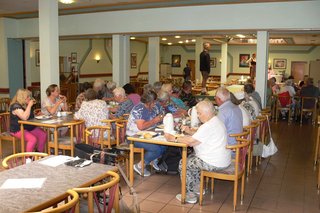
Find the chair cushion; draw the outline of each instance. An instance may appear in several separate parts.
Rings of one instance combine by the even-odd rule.
[[[13,136],[12,136],[10,132],[2,132],[1,134],[0,132],[0,136],[8,136],[15,137]]]
[[[217,171],[213,171],[216,173],[227,174],[231,175],[235,174],[235,162],[231,162],[230,166],[224,169]]]

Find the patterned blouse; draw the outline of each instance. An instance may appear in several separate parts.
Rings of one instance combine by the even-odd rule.
[[[118,109],[116,113],[113,115],[118,118],[122,116],[124,115],[122,114],[130,113],[130,112],[134,106],[133,102],[129,99],[127,99],[127,100],[121,103],[119,103]]]
[[[240,104],[250,113],[250,116],[251,120],[255,120],[256,118],[256,113],[254,107],[248,102],[244,101]]]
[[[85,99],[85,97],[84,92],[83,92],[79,94],[76,99],[75,110],[78,111],[80,109],[81,105],[81,104]]]
[[[189,94],[185,93],[182,89],[180,96],[180,99],[190,108],[191,108],[197,104],[196,98],[190,93]]]
[[[163,109],[158,103],[150,110],[145,107],[144,103],[140,103],[132,108],[128,121],[127,129],[126,134],[129,136],[135,135],[136,133],[140,131],[137,126],[136,121],[137,120],[142,120],[149,121],[151,120],[160,114],[163,114]]]

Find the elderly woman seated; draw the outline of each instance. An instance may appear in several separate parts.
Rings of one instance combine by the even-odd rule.
[[[154,91],[150,91],[143,94],[141,98],[141,103],[133,107],[128,120],[127,129],[126,133],[128,136],[132,136],[136,134],[140,131],[145,130],[151,127],[154,127],[162,122],[163,118],[163,109],[158,105],[156,101],[157,97],[156,93]],[[166,148],[165,146],[156,145],[154,144],[142,143],[136,142],[134,145],[139,148],[143,148],[145,151],[144,160],[146,166],[151,162],[159,158],[164,152]],[[140,162],[134,165],[134,169],[137,173],[141,175],[142,173],[141,163]],[[150,172],[145,169],[144,176],[150,176]]]
[[[167,92],[169,94],[171,101],[178,107],[187,110],[188,108],[185,104],[179,97],[181,90],[180,86],[176,85],[172,86],[171,82],[166,84],[163,84],[161,90]],[[158,94],[159,96],[159,93]]]
[[[159,92],[158,101],[162,107],[163,107],[166,113],[172,113],[174,117],[180,117],[186,115],[187,115],[187,111],[185,109],[181,108],[174,103],[171,99],[168,92],[162,90]]]
[[[212,102],[204,100],[198,103],[196,107],[199,119],[203,123],[197,131],[186,126],[182,126],[182,130],[188,135],[179,137],[166,133],[165,136],[168,141],[174,141],[180,143],[184,143],[194,148],[196,154],[189,155],[187,161],[186,188],[187,192],[186,199],[186,203],[197,203],[197,195],[199,192],[201,170],[216,171],[226,168],[231,164],[231,151],[226,148],[227,142],[227,132],[223,122],[217,117]],[[181,201],[181,194],[177,194],[176,198]],[[179,170],[181,174],[182,163],[180,160]]]
[[[126,97],[125,91],[122,87],[118,87],[113,90],[114,98],[114,99],[118,104],[118,106],[117,107],[109,108],[110,112],[113,112],[109,114],[111,119],[118,118],[122,117],[124,114],[129,113],[132,109],[134,105],[132,101]]]

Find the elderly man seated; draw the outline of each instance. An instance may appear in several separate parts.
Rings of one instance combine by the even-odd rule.
[[[243,132],[243,120],[242,113],[239,107],[231,102],[230,97],[230,93],[226,88],[222,87],[221,87],[217,89],[215,99],[216,102],[219,107],[219,111],[218,115],[219,119],[223,122],[227,130],[228,138],[228,144],[231,145],[237,144],[235,138],[229,136],[230,134],[234,134]]]
[[[186,202],[191,203],[197,203],[197,198],[195,193],[199,193],[200,179],[201,170],[216,171],[226,168],[231,164],[231,154],[230,150],[226,149],[227,141],[227,134],[226,129],[223,123],[215,114],[215,110],[212,103],[206,100],[198,103],[196,107],[198,114],[199,120],[203,123],[197,131],[188,127],[184,126],[182,128],[187,135],[182,137],[176,137],[173,135],[165,133],[165,136],[168,141],[175,141],[180,143],[184,143],[194,148],[195,154],[188,156],[187,163],[187,171],[186,190],[187,188]],[[181,194],[177,194],[176,198],[181,201]],[[182,164],[180,160],[179,168],[180,174]]]
[[[129,99],[127,97],[125,93],[125,91],[122,87],[118,87],[113,90],[114,98],[114,100],[119,104],[117,105],[119,106],[108,109],[114,114],[110,114],[110,118],[112,119],[116,118],[120,118],[125,114],[130,113],[130,112],[134,106],[133,102]]]

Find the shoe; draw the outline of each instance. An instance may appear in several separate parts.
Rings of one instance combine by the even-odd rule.
[[[153,168],[157,171],[161,171],[161,170],[158,165],[158,159],[155,159],[152,164]]]
[[[188,203],[193,204],[197,203],[197,196],[193,193],[186,193],[186,197],[185,202]],[[180,201],[181,203],[181,194],[177,194],[176,197],[176,199]]]
[[[140,164],[134,164],[134,171],[137,172],[141,177],[142,175],[142,170],[139,165]],[[148,170],[144,169],[144,177],[147,177],[151,175],[151,174]]]
[[[198,185],[199,186],[195,186],[193,192],[199,196],[200,194],[200,186]],[[203,189],[203,195],[205,195],[205,189]]]

